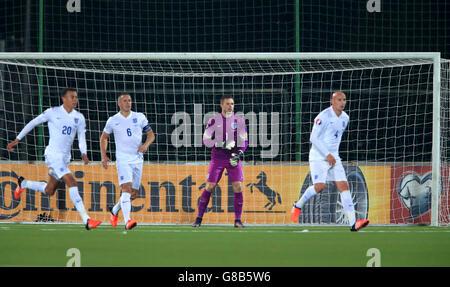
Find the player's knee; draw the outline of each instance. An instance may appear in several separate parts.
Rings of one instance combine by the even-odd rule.
[[[211,193],[215,191],[215,188],[217,184],[213,183],[207,183],[205,189],[208,190],[206,191]]]
[[[77,183],[74,179],[73,181],[71,181],[68,185],[69,188],[73,187],[77,187]]]
[[[77,183],[75,179],[72,177],[65,177],[67,178],[63,178],[64,182],[67,186],[69,188],[73,187],[77,187]]]
[[[55,193],[56,189],[55,187],[50,187],[47,185],[44,190],[46,194],[51,196],[52,195]]]
[[[234,185],[233,188],[233,192],[236,193],[241,193],[242,191],[242,187],[239,183],[239,185]]]
[[[325,188],[325,184],[323,183],[318,183],[314,185],[314,186],[316,193],[318,193],[322,192]]]
[[[343,183],[341,184],[336,184],[337,187],[339,192],[343,192],[344,191],[349,190],[349,187],[347,183]]]
[[[123,186],[122,191],[122,192],[131,193],[129,194],[133,195],[132,192],[132,191],[131,187],[127,186]]]
[[[130,196],[131,200],[133,200],[137,198],[137,196],[138,190],[132,189],[131,194],[131,198]]]

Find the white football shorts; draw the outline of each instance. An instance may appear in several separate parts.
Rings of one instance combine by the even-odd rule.
[[[116,165],[119,179],[119,186],[120,186],[125,183],[131,182],[132,184],[132,189],[134,189],[139,190],[141,183],[142,173],[143,167],[143,163],[132,164],[128,163],[117,163],[116,161]]]
[[[48,174],[52,176],[59,181],[65,175],[71,173],[70,168],[69,170],[68,166],[70,162],[70,156],[59,153],[51,153],[43,155],[45,156],[45,162],[48,167],[50,170]]]
[[[311,176],[313,184],[320,183],[325,183],[328,181],[347,181],[347,179],[344,168],[340,160],[336,160],[336,163],[332,168],[326,159],[325,161],[310,161],[310,166]]]

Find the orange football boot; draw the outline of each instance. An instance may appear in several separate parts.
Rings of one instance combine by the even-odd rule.
[[[351,231],[357,231],[365,227],[369,224],[369,220],[367,219],[363,219],[365,220],[357,220],[353,227],[352,226]]]
[[[301,209],[297,207],[296,208],[295,202],[291,211],[290,215],[292,222],[297,223],[298,223],[300,214],[301,214]]]
[[[103,222],[99,220],[96,220],[89,218],[87,222],[85,227],[86,227],[87,231],[88,230],[95,228]]]
[[[128,230],[130,230],[137,226],[137,222],[133,220],[130,219],[130,221],[129,219],[125,227]]]
[[[111,216],[110,214],[110,221],[112,226],[115,227],[117,226],[118,222],[118,214],[116,215],[114,215],[112,211],[112,206],[110,209]]]
[[[14,191],[14,197],[17,201],[19,199],[21,195],[26,189],[27,188],[21,188],[21,183],[22,183],[24,179],[23,177],[19,177],[18,180],[18,184],[15,190]]]

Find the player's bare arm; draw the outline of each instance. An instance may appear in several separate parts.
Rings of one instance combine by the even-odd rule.
[[[146,140],[138,149],[138,151],[141,153],[146,153],[150,145],[154,142],[155,138],[155,136],[153,130],[149,130],[146,134]]]
[[[14,151],[14,147],[17,145],[18,145],[19,141],[19,139],[15,139],[14,141],[10,142],[7,146],[7,150],[10,151]]]
[[[81,154],[81,158],[82,158],[85,165],[89,164],[89,160],[87,155],[85,154]]]
[[[110,159],[107,155],[107,151],[109,134],[103,131],[100,140],[101,156],[102,164],[104,169],[107,169],[108,165],[108,162],[112,161]]]

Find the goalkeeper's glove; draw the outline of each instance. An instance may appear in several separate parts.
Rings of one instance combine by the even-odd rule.
[[[239,162],[242,158],[244,153],[243,152],[242,150],[239,150],[238,153],[232,153],[231,155],[232,157],[230,159],[230,163],[232,167],[233,167],[237,166]]]
[[[230,141],[228,142],[216,142],[215,145],[216,148],[224,149],[229,150],[233,149],[235,146],[235,141]]]

